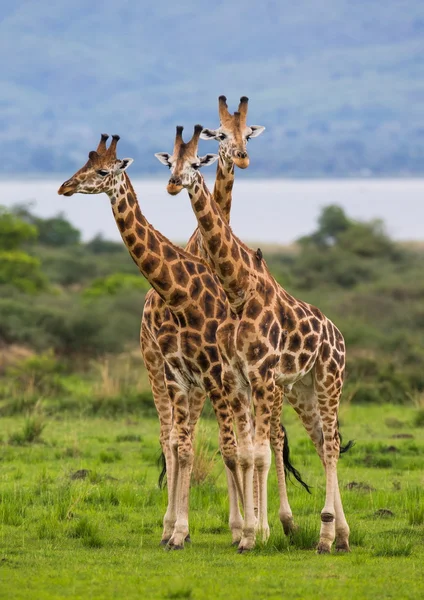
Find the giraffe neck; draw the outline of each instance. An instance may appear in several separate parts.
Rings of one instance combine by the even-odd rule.
[[[221,147],[219,153],[213,197],[215,201],[221,209],[224,217],[228,223],[230,220],[230,215],[232,200],[232,192],[234,181],[234,162],[228,160],[224,151]]]
[[[226,157],[225,153],[220,146],[213,197],[215,201],[221,209],[226,222],[229,222],[232,200],[232,192],[234,181],[234,163]],[[209,263],[210,262],[207,250],[204,245],[203,239],[199,229],[196,229],[187,244],[186,250],[195,255],[201,257]]]
[[[174,311],[184,306],[189,300],[186,288],[190,277],[183,265],[188,262],[192,264],[185,252],[173,244],[150,224],[142,213],[133,187],[127,174],[117,175],[112,189],[108,194],[111,202],[113,214],[122,238],[130,254],[140,271],[162,298]],[[172,275],[173,269],[179,271]]]
[[[187,188],[190,198],[193,210],[197,219],[199,230],[211,264],[222,285],[232,307],[238,313],[247,299],[248,292],[256,282],[258,273],[264,270],[261,260],[234,235],[221,209],[215,201],[208,189],[201,174],[197,172],[193,183]]]

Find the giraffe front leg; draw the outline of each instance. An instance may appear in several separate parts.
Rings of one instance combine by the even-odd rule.
[[[190,417],[188,403],[188,394],[183,390],[178,390],[174,395],[174,414],[175,426],[178,438],[177,443],[178,479],[177,484],[175,487],[177,502],[176,503],[176,519],[174,529],[168,544],[168,549],[179,550],[184,548],[184,543],[189,534],[188,514],[189,510],[189,501],[190,481],[194,457],[194,453],[192,440],[190,432]]]
[[[170,464],[171,468],[168,474],[168,503],[166,512],[163,521],[163,532],[160,544],[163,546],[167,546],[172,536],[174,529],[177,517],[178,487],[179,474],[178,453],[178,435],[176,427],[174,426],[171,432],[169,442],[171,453],[171,459]]]
[[[283,452],[285,441],[285,435],[280,423],[280,419],[283,402],[283,397],[282,390],[276,386],[275,391],[274,400],[271,417],[271,425],[270,436],[272,449],[274,453],[278,484],[280,504],[279,509],[279,517],[283,527],[284,533],[288,535],[292,534],[296,528],[294,522],[291,508],[288,499],[284,463]]]
[[[264,542],[268,540],[270,533],[267,514],[268,510],[267,503],[267,482],[271,461],[270,434],[270,428],[271,412],[274,400],[275,390],[275,386],[272,372],[268,372],[267,383],[256,377],[251,377],[252,388],[252,392],[255,408],[254,464],[258,475],[259,501],[258,532]]]
[[[237,430],[239,450],[239,461],[242,477],[242,493],[244,517],[242,536],[238,548],[238,553],[243,553],[252,549],[255,545],[255,529],[256,521],[254,509],[254,493],[253,486],[254,464],[254,452],[252,440],[250,408],[250,399],[248,395],[240,392],[230,399]]]
[[[219,428],[219,445],[221,454],[225,464],[228,489],[229,499],[229,524],[232,535],[232,544],[238,544],[242,537],[243,518],[240,512],[239,503],[239,498],[243,501],[243,488],[242,479],[238,462],[238,448],[233,426],[233,416],[231,408],[227,399],[217,390],[213,390],[210,394],[210,398],[217,420]]]
[[[239,504],[239,496],[233,474],[227,466],[225,467],[229,498],[229,526],[232,537],[232,545],[236,545],[238,546],[242,538],[243,530],[243,518],[240,511]]]
[[[163,521],[163,529],[160,545],[166,545],[171,537],[175,523],[176,515],[176,508],[173,503],[172,495],[173,483],[173,477],[176,476],[178,466],[174,459],[170,441],[172,426],[172,408],[171,401],[165,381],[165,367],[163,358],[156,343],[152,340],[145,327],[143,320],[141,332],[141,348],[144,361],[147,370],[156,409],[158,414],[160,425],[160,442],[165,461],[167,479],[168,497],[168,503],[166,512]]]

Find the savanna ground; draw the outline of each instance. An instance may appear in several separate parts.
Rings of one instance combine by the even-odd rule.
[[[423,491],[424,443],[424,412],[419,406],[361,406],[345,404],[341,411],[341,425],[345,440],[355,438],[356,444],[339,462],[339,475],[345,509],[351,529],[351,554],[319,556],[315,553],[325,489],[321,465],[292,408],[284,407],[284,418],[289,434],[293,461],[313,489],[311,497],[297,485],[289,485],[289,497],[299,530],[292,540],[285,539],[278,518],[278,493],[273,468],[269,481],[271,539],[247,555],[238,555],[230,543],[225,476],[221,459],[217,453],[217,426],[212,418],[202,418],[197,437],[196,462],[191,495],[190,528],[192,541],[182,552],[168,552],[159,546],[161,523],[166,504],[166,491],[158,488],[158,420],[135,411],[123,412],[110,418],[63,412],[47,416],[35,408],[29,418],[19,414],[2,419],[0,518],[0,597],[10,600],[68,598],[78,599],[141,598],[239,599],[310,598],[419,598],[424,596],[424,497]]]

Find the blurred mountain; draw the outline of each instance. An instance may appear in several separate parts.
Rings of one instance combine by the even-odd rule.
[[[12,4],[2,1],[0,21],[0,138],[0,173],[70,173],[80,167],[102,131],[121,134],[120,155],[136,158],[132,172],[152,174],[162,169],[152,153],[172,150],[175,124],[185,124],[187,137],[197,121],[208,127],[217,127],[217,96],[225,93],[233,111],[241,94],[250,96],[249,123],[266,125],[267,131],[249,147],[252,158],[251,174],[307,176],[392,175],[424,174],[424,3],[420,0],[296,0],[231,1],[180,0],[176,2],[74,0],[70,2],[15,0]],[[204,151],[215,151],[216,143],[204,142]]]

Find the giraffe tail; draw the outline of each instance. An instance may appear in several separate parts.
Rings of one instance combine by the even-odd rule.
[[[352,448],[355,444],[355,440],[350,440],[348,443],[343,446],[342,443],[342,435],[340,432],[339,425],[339,421],[337,421],[337,428],[339,437],[340,445],[340,455],[346,452]]]
[[[160,476],[159,474],[158,485],[161,490],[165,487],[166,469],[166,463],[165,456],[163,452],[162,451],[159,457],[158,461],[158,465],[161,469]]]
[[[284,468],[287,479],[292,475],[305,489],[311,495],[311,490],[310,486],[303,481],[301,476],[298,470],[294,467],[290,461],[290,453],[288,439],[286,430],[284,426],[280,423],[281,430],[284,436],[283,455]]]

